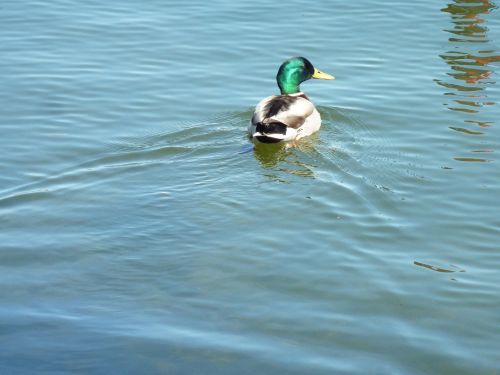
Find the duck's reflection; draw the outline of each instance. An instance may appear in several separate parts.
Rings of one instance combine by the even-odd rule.
[[[483,135],[483,131],[478,131],[478,127],[485,128],[493,125],[495,120],[486,108],[498,104],[489,97],[487,90],[489,86],[496,83],[493,78],[494,68],[491,63],[500,61],[500,54],[490,45],[494,44],[488,38],[487,15],[498,7],[490,0],[455,0],[442,10],[451,16],[452,28],[444,30],[452,35],[448,38],[450,49],[439,56],[451,67],[451,72],[447,73],[453,79],[449,80],[435,80],[438,84],[446,88],[445,95],[447,99],[445,104],[451,110],[462,114],[463,126],[450,126],[450,129],[469,135]]]
[[[316,135],[302,139],[293,145],[287,143],[271,144],[264,144],[256,143],[254,149],[254,155],[264,169],[264,175],[275,181],[287,183],[290,182],[289,178],[294,176],[314,178],[314,171],[315,167],[311,162],[308,157],[314,150],[314,146],[318,139]]]

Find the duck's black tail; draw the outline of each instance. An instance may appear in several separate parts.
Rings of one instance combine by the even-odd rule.
[[[284,140],[286,135],[287,127],[286,125],[278,121],[272,121],[274,122],[264,123],[260,122],[256,124],[255,134],[253,134],[253,138],[263,143],[277,143]]]

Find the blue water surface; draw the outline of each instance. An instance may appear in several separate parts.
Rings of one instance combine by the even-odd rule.
[[[500,374],[500,174],[497,163],[500,150],[499,109],[500,20],[497,0],[315,2],[170,1],[27,0],[3,2],[0,7],[2,57],[0,61],[0,229],[0,374]],[[277,92],[275,76],[281,61],[300,54],[319,68],[338,77],[335,81],[310,81],[301,85],[323,117],[322,131],[292,147],[270,146],[254,147],[244,133],[256,102]]]

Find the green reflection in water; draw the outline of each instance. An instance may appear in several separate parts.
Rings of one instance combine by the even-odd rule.
[[[490,160],[481,158],[463,157],[455,157],[454,160],[468,162],[485,163],[492,161]]]
[[[433,271],[445,273],[464,272],[466,271],[457,267],[458,266],[450,265],[455,269],[450,269],[442,267],[440,267],[432,265],[417,261],[414,261],[414,264],[420,267],[422,267]]]
[[[451,35],[448,40],[450,49],[439,55],[448,65],[451,70],[447,75],[451,77],[451,80],[434,80],[447,90],[444,94],[447,99],[444,104],[448,109],[460,114],[465,126],[449,126],[449,128],[463,135],[482,136],[488,136],[485,132],[476,131],[477,127],[486,128],[494,124],[496,119],[491,118],[485,108],[495,106],[496,102],[488,97],[487,88],[496,83],[493,78],[494,68],[491,64],[500,61],[500,55],[494,48],[490,48],[490,43],[495,43],[488,38],[487,16],[498,7],[491,0],[455,0],[441,10],[451,16],[452,27],[443,30]],[[486,161],[465,157],[456,157],[455,160],[471,162]]]
[[[463,128],[457,127],[450,127],[450,129],[460,132],[462,132],[466,134],[473,135],[482,135],[483,133],[484,132],[475,131]]]
[[[274,144],[263,144],[255,143],[254,156],[265,170],[264,175],[274,181],[286,183],[289,182],[289,177],[297,176],[314,178],[314,170],[315,166],[309,161],[302,157],[302,155],[311,153],[314,149],[314,145],[318,140],[317,133],[293,145],[288,143]]]

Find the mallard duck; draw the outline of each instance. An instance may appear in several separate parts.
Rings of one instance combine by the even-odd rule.
[[[305,94],[300,91],[300,84],[309,79],[320,79],[331,80],[335,77],[318,70],[305,57],[294,57],[284,62],[279,68],[276,79],[282,95],[270,96],[262,100],[256,107],[249,126],[249,134],[254,140],[264,143],[273,143],[296,140],[318,131],[321,125],[321,117],[313,104]]]

